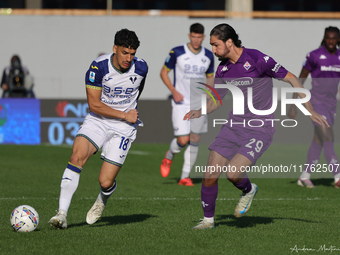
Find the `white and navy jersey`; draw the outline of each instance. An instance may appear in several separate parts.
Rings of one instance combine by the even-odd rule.
[[[178,91],[183,95],[184,99],[183,104],[190,104],[190,79],[204,79],[208,75],[213,75],[214,71],[214,57],[212,52],[207,49],[203,47],[199,53],[195,54],[188,48],[187,44],[184,44],[173,48],[170,52],[166,60],[164,65],[169,71],[174,69],[174,79],[173,83],[177,91]]]
[[[113,66],[112,58],[114,54],[107,54],[99,57],[92,62],[86,74],[85,81],[87,88],[98,89],[102,91],[101,96],[101,102],[114,109],[125,112],[137,108],[137,101],[140,91],[140,86],[144,84],[148,70],[147,63],[142,59],[135,57],[134,58],[128,71],[122,72]],[[132,124],[120,119],[107,118],[102,116],[97,116],[97,117],[111,124],[117,125],[117,131],[120,132],[129,126],[135,128],[135,125]],[[91,112],[90,115],[96,116],[96,114]]]

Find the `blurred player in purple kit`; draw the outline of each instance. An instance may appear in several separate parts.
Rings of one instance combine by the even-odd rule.
[[[232,110],[229,115],[228,123],[223,125],[218,135],[209,147],[210,153],[208,160],[207,169],[217,169],[226,166],[235,171],[226,171],[228,180],[233,183],[235,187],[242,191],[242,195],[234,211],[234,217],[241,217],[246,214],[258,189],[256,184],[251,183],[246,173],[241,171],[245,167],[253,165],[267,149],[272,141],[274,130],[272,123],[264,120],[274,118],[273,114],[263,115],[256,115],[252,113],[246,104],[243,115],[235,115]],[[272,105],[272,98],[273,78],[279,79],[289,83],[294,87],[303,87],[297,78],[273,59],[257,50],[242,47],[241,42],[234,29],[229,24],[219,24],[210,33],[210,42],[213,52],[221,61],[215,74],[215,85],[220,79],[225,84],[243,84],[237,87],[242,90],[246,103],[248,97],[248,87],[252,89],[252,100],[254,108],[260,110],[270,109]],[[218,179],[222,172],[209,170],[204,175],[201,190],[201,202],[205,217],[192,229],[203,229],[214,228],[215,204],[218,192]],[[314,111],[309,101],[304,105],[310,113],[313,120],[323,125],[328,123],[318,113]],[[221,105],[210,99],[207,103],[207,114],[215,110]],[[183,117],[187,120],[201,116],[201,110],[192,110]],[[263,121],[264,125],[260,127],[246,124],[253,119]],[[226,95],[227,91],[225,88],[220,94],[221,98]],[[302,93],[298,93],[301,98],[306,96]]]
[[[161,77],[164,83],[172,93],[172,120],[175,138],[171,141],[169,150],[167,151],[160,167],[161,173],[163,177],[167,177],[169,173],[174,156],[177,154],[187,145],[184,154],[184,160],[181,177],[178,185],[193,186],[193,182],[189,176],[198,154],[198,145],[200,138],[200,133],[207,133],[207,120],[205,115],[190,122],[183,120],[183,115],[190,110],[190,104],[196,103],[191,100],[193,97],[190,92],[190,83],[192,79],[202,79],[207,78],[207,84],[213,80],[214,66],[214,57],[211,51],[201,46],[205,37],[203,24],[195,23],[190,26],[189,38],[190,42],[173,48],[170,52],[161,71]],[[174,82],[172,83],[169,77],[169,72],[174,69]]]
[[[324,156],[328,164],[330,169],[333,169],[333,174],[336,188],[340,188],[340,172],[338,171],[339,163],[334,148],[334,136],[333,127],[335,119],[336,111],[338,88],[340,77],[340,52],[337,48],[340,38],[339,28],[330,26],[325,29],[323,40],[319,48],[307,54],[306,59],[304,63],[299,78],[303,84],[310,73],[312,78],[311,98],[311,102],[314,109],[326,119],[331,127],[321,126],[317,123],[313,122],[314,130],[314,136],[308,151],[305,170],[301,175],[297,183],[301,187],[314,188],[314,185],[310,179],[312,167],[317,164],[323,148]],[[296,118],[297,111],[295,105],[291,105],[288,114],[290,118]],[[295,93],[293,97],[298,97]]]
[[[137,36],[134,32],[127,29],[123,29],[115,33],[113,53],[102,55],[92,62],[85,76],[87,99],[90,111],[79,130],[74,141],[71,157],[62,177],[58,213],[48,221],[51,226],[62,229],[67,229],[67,215],[72,198],[78,186],[81,172],[88,159],[102,147],[101,158],[103,162],[99,175],[100,192],[95,202],[87,214],[86,219],[87,224],[94,224],[101,216],[109,198],[117,188],[116,178],[126,158],[131,145],[136,138],[137,128],[141,123],[138,117],[137,104],[138,99],[143,89],[148,69],[146,62],[142,59],[135,57],[136,51],[140,44]]]

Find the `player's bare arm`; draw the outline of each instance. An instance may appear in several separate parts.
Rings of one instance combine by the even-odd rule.
[[[133,109],[127,112],[124,112],[117,110],[111,108],[100,101],[101,95],[101,90],[89,88],[86,88],[87,98],[89,107],[91,111],[99,115],[111,118],[114,118],[126,120],[128,122],[132,123],[136,123],[138,118],[138,113],[136,109]]]
[[[303,68],[302,67],[299,77],[299,79],[302,85],[303,85],[310,72],[307,69]],[[292,104],[293,105],[290,105],[288,112],[288,117],[292,119],[296,119],[297,113],[297,109],[296,105]],[[299,96],[298,95],[297,93],[293,93],[293,99],[295,99]]]
[[[303,104],[310,113],[311,113],[310,118],[315,122],[322,126],[326,126],[329,127],[329,125],[328,123],[321,115],[314,111],[310,101],[307,102]],[[286,76],[283,80],[284,81],[290,83],[292,87],[297,88],[303,88],[303,86],[298,78],[293,74],[289,72],[288,72]],[[304,98],[307,96],[303,93],[297,93],[300,98]]]
[[[169,70],[164,66],[163,66],[160,74],[161,78],[164,83],[168,88],[172,94],[173,98],[176,103],[183,101],[184,99],[183,95],[177,91],[175,87],[173,85],[169,77],[169,74],[170,70]]]
[[[198,118],[202,116],[201,111],[201,109],[197,110],[191,110],[187,113],[185,115],[183,119],[184,120],[188,120]],[[207,103],[207,114],[209,114],[216,110],[220,105],[220,103],[219,101],[215,104],[214,100],[213,100],[210,98]]]

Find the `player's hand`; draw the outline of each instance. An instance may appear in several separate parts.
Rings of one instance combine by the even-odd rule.
[[[290,105],[288,112],[288,117],[291,119],[296,119],[297,113],[297,107],[294,105]]]
[[[183,95],[180,93],[175,89],[172,93],[173,98],[176,103],[182,102],[184,99]]]
[[[319,124],[319,125],[324,126],[330,127],[327,121],[319,114],[313,110],[314,111],[310,111],[311,114],[310,117],[312,120],[313,121]]]
[[[8,84],[5,83],[1,85],[1,86],[4,91],[8,90]]]
[[[186,114],[185,115],[183,119],[184,120],[188,120],[201,117],[202,113],[201,115],[201,110],[192,110],[190,111]]]
[[[138,111],[135,109],[131,109],[133,110],[128,111],[125,116],[125,120],[128,122],[132,123],[136,123],[138,118]]]

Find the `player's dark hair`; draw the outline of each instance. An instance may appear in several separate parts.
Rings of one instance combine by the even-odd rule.
[[[236,47],[241,47],[242,45],[242,43],[240,39],[239,41],[239,37],[235,30],[229,25],[224,23],[216,26],[211,30],[210,35],[210,36],[215,35],[213,36],[217,36],[218,39],[224,41],[222,42],[226,42],[229,39],[231,39],[234,43]]]
[[[326,28],[325,27],[324,38],[327,32],[333,32],[337,33],[338,37],[339,40],[340,40],[340,31],[338,27],[330,26]],[[325,45],[325,42],[323,37],[321,44],[321,46]],[[338,47],[340,45],[340,41],[337,41],[339,42],[337,43]]]
[[[191,25],[190,28],[190,33],[194,32],[192,33],[204,34],[204,26],[202,24],[198,23],[195,23]]]
[[[127,29],[121,29],[120,31],[116,32],[114,40],[114,44],[118,46],[122,46],[126,48],[130,48],[135,50],[139,47],[140,43],[137,36],[134,31],[131,31]]]

